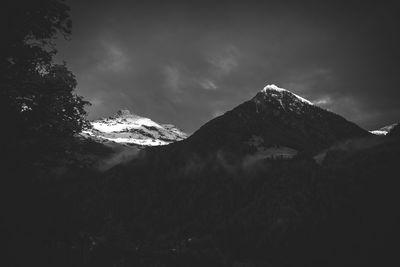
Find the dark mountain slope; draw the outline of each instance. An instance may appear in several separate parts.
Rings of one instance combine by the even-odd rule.
[[[389,139],[372,147],[349,150],[330,150],[321,166],[311,160],[298,158],[288,161],[264,159],[253,165],[251,169],[231,169],[216,161],[204,161],[202,169],[192,165],[192,170],[181,171],[174,165],[174,171],[167,172],[151,159],[109,172],[108,190],[114,219],[124,225],[124,229],[129,232],[135,247],[139,247],[138,252],[132,252],[138,257],[152,257],[154,266],[157,262],[171,266],[200,266],[205,264],[217,266],[232,266],[236,264],[246,264],[254,266],[375,266],[396,260],[399,214],[396,204],[400,201],[397,191],[399,184],[397,176],[400,153],[399,139]]]
[[[336,114],[323,109],[314,105],[310,102],[284,89],[279,88],[273,85],[269,85],[259,92],[255,97],[207,123],[185,140],[161,149],[162,150],[170,151],[176,156],[182,153],[186,156],[190,154],[206,156],[217,152],[242,156],[249,154],[262,154],[265,158],[277,156],[290,157],[298,153],[313,154],[337,142],[348,139],[372,135],[353,123]]]

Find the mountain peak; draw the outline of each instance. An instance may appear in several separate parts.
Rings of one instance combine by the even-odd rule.
[[[136,120],[134,121],[144,119],[149,120],[151,119],[146,118],[131,112],[130,110],[126,109],[119,109],[116,114],[110,117],[110,119],[123,119]]]
[[[122,109],[117,111],[116,115],[92,121],[91,124],[92,128],[82,132],[85,136],[93,138],[102,142],[113,141],[111,142],[141,146],[150,146],[167,145],[167,144],[185,139],[187,135],[176,127],[170,124],[160,124],[148,118],[131,113],[128,109]]]
[[[266,92],[267,90],[282,91],[289,91],[287,90],[279,87],[274,84],[268,84],[270,85],[266,85],[262,90],[262,92]]]
[[[132,113],[127,109],[120,109],[122,110],[118,110],[117,113],[118,116],[123,116],[132,115]]]
[[[276,97],[281,97],[284,95],[290,95],[294,96],[297,100],[299,100],[304,103],[311,105],[315,105],[312,102],[286,89],[278,87],[277,85],[273,84],[268,84],[270,85],[266,85],[260,92],[269,95],[273,95]]]
[[[182,153],[186,153],[191,149],[199,155],[205,155],[217,151],[228,152],[229,155],[251,155],[257,158],[269,158],[273,157],[284,158],[292,158],[298,153],[312,154],[326,149],[337,142],[353,138],[369,136],[369,133],[353,123],[334,113],[318,107],[307,100],[293,93],[274,84],[266,86],[251,99],[205,124],[182,143]]]

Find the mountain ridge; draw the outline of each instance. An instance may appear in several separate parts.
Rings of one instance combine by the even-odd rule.
[[[162,124],[155,122],[151,119],[134,114],[127,109],[123,109],[118,111],[115,115],[105,118],[101,118],[90,122],[91,128],[87,129],[82,132],[83,136],[105,144],[115,143],[125,145],[141,147],[166,145],[186,138],[187,134],[171,124]]]
[[[202,154],[212,151],[217,151],[221,150],[238,153],[253,153],[258,150],[263,150],[278,147],[294,149],[298,153],[315,153],[345,139],[367,136],[372,135],[357,125],[334,113],[321,108],[313,104],[309,101],[287,90],[274,85],[267,85],[252,98],[222,115],[211,120],[202,126],[188,138],[176,146],[184,146],[183,150],[192,150]],[[254,138],[258,140],[258,146],[254,146]]]

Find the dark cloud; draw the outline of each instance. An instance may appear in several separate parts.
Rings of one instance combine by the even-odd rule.
[[[400,119],[399,92],[397,86],[399,63],[398,21],[395,7],[388,2],[383,3],[349,2],[330,4],[320,1],[297,1],[292,3],[280,1],[251,2],[213,1],[184,2],[162,1],[70,1],[73,29],[72,42],[59,41],[59,58],[67,61],[78,80],[78,93],[83,95],[94,104],[90,109],[90,118],[109,115],[121,108],[127,108],[140,115],[147,116],[157,121],[173,123],[190,133],[209,120],[254,96],[265,84],[273,83],[288,89],[348,118],[366,128],[376,128]]]

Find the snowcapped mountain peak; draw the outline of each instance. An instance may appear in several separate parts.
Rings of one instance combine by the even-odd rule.
[[[287,90],[279,87],[274,84],[268,84],[270,85],[266,85],[262,90],[262,92],[266,92],[268,90],[281,91],[279,92],[284,91],[289,91]]]
[[[283,95],[291,95],[295,97],[295,99],[296,99],[302,102],[310,105],[314,105],[312,102],[298,95],[293,93],[290,91],[286,89],[282,88],[279,87],[274,84],[268,84],[270,85],[266,85],[261,91],[263,93],[268,95],[272,95],[275,97],[280,98],[278,97],[283,97]]]
[[[150,119],[141,116],[131,112],[130,110],[126,109],[120,109],[122,110],[118,110],[116,114],[112,116],[111,116],[107,119],[122,120],[128,120],[132,122],[137,121],[147,120],[152,122],[158,125],[158,124],[154,122]],[[142,122],[137,122],[140,123]]]
[[[249,161],[270,158],[282,158],[289,159],[302,152],[311,153],[318,152],[329,147],[336,142],[352,138],[369,136],[369,133],[355,124],[334,113],[318,107],[307,100],[291,92],[276,85],[271,84],[266,86],[252,98],[220,116],[213,119],[201,127],[182,143],[182,152],[192,149],[200,154],[205,155],[213,151],[227,151],[229,155],[236,153],[240,155],[246,154],[250,156]]]
[[[259,92],[256,95],[252,100],[256,104],[256,108],[257,112],[261,112],[263,110],[268,110],[271,108],[275,110],[275,112],[282,112],[284,113],[293,112],[297,114],[303,114],[307,110],[316,106],[313,103],[306,99],[300,96],[293,93],[287,89],[281,88],[274,84],[271,84],[266,86]]]
[[[117,116],[125,116],[134,115],[127,109],[122,109],[117,111]]]
[[[142,146],[151,146],[166,145],[173,142],[185,139],[187,135],[176,127],[170,124],[160,124],[150,119],[132,113],[126,109],[122,109],[117,112],[116,115],[92,121],[91,124],[92,128],[87,130],[83,131],[83,135],[90,137],[102,142],[111,141],[111,142]]]

